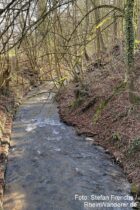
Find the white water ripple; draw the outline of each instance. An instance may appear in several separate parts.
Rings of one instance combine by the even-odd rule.
[[[42,128],[42,127],[46,127],[47,125],[56,126],[60,126],[61,124],[59,122],[52,119],[47,119],[40,118],[36,119],[32,119],[31,121],[24,121],[24,123],[30,123],[28,124],[27,125],[27,126],[25,130],[28,132],[30,132],[34,130],[39,127]],[[54,130],[54,134],[59,134],[59,132],[55,131]]]

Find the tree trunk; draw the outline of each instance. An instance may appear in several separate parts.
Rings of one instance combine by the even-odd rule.
[[[133,21],[134,5],[134,0],[127,0],[126,10],[125,12],[125,16],[126,36],[126,55],[127,63],[126,80],[128,85],[129,99],[132,104],[134,104],[138,103],[139,99],[138,95],[136,93],[134,81],[135,77],[134,70],[134,42],[135,38],[134,29]]]
[[[97,52],[98,57],[99,59],[100,55],[101,50],[105,51],[106,50],[103,38],[100,27],[97,29],[96,28],[97,43]],[[98,25],[100,21],[100,13],[99,9],[96,9],[95,12],[95,17],[96,25]],[[94,0],[93,4],[95,8],[96,7],[99,6],[97,4],[97,0]]]

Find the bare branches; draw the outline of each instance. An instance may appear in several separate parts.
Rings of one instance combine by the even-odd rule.
[[[77,0],[7,0],[1,0],[0,21],[0,53],[6,54],[16,51],[16,56],[18,56],[18,60],[21,54],[24,59],[19,62],[20,64],[27,60],[30,67],[34,72],[45,75],[45,71],[51,79],[56,77],[60,78],[64,76],[73,77],[77,77],[77,71],[80,76],[83,75],[87,60],[89,60],[93,53],[97,53],[97,38],[100,46],[100,51],[104,50],[102,43],[106,43],[104,49],[108,43],[108,37],[113,35],[112,31],[114,22],[114,13],[115,15],[116,24],[120,25],[121,23],[120,19],[124,17],[124,7],[114,3],[109,0],[99,0],[100,4],[94,0],[87,0],[85,1]],[[98,30],[101,33],[97,33]],[[121,31],[123,33],[122,28]]]
[[[4,8],[0,10],[1,24],[0,22],[1,28],[0,39],[7,34],[8,34],[8,36],[4,43],[0,46],[2,54],[5,50],[6,45],[9,45],[9,42],[14,34],[19,34],[19,38],[16,41],[13,46],[12,41],[11,42],[9,48],[10,49],[19,43],[19,47],[21,43],[21,42],[26,35],[29,31],[32,32],[37,29],[42,22],[46,20],[44,19],[51,13],[55,10],[61,7],[63,7],[71,2],[75,1],[73,0],[67,1],[59,0],[61,1],[56,1],[54,5],[49,6],[49,10],[45,10],[39,18],[36,18],[37,4],[38,0],[34,1],[35,0],[27,0],[29,1],[21,0],[13,0],[10,2],[5,6],[5,3],[2,4]],[[23,30],[19,33],[18,28],[19,22],[22,16],[22,20],[24,23],[22,29]]]

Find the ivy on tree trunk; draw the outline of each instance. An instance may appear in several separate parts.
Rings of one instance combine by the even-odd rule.
[[[127,68],[126,77],[128,86],[129,96],[130,102],[133,104],[137,103],[139,101],[139,97],[135,95],[137,94],[136,93],[134,85],[135,80],[134,82],[135,77],[134,72],[134,48],[135,36],[133,20],[134,12],[134,0],[127,0],[125,14],[125,22],[126,32],[125,30],[126,38],[126,54]]]
[[[126,40],[127,56],[127,64],[129,68],[133,67],[134,65],[134,28],[133,21],[134,5],[134,0],[127,0],[127,4],[125,13],[125,17],[126,31]]]

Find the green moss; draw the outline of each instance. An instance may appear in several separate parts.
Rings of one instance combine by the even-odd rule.
[[[72,108],[70,109],[76,109],[77,108],[83,103],[84,99],[82,97],[78,97],[78,98],[71,102],[69,106],[70,107]]]
[[[133,183],[131,185],[131,193],[134,195],[139,195],[140,193],[140,188],[137,184]]]
[[[96,110],[96,111],[93,118],[93,122],[95,125],[100,116],[102,111],[103,111],[103,109],[107,106],[108,102],[106,101],[102,101]]]
[[[129,155],[133,155],[138,152],[140,152],[140,137],[138,138],[137,138],[133,141],[129,147],[128,152]]]
[[[134,28],[133,19],[134,13],[133,15],[134,11],[134,0],[127,0],[127,2],[125,12],[125,26],[126,42],[126,55],[127,65],[129,66],[133,66],[134,62],[134,49],[135,39]]]
[[[131,97],[132,104],[136,105],[140,105],[140,96],[137,95],[132,92],[130,93]]]
[[[93,123],[95,124],[99,118],[101,114],[104,109],[113,98],[115,96],[118,94],[119,94],[126,89],[126,87],[127,83],[125,82],[121,82],[118,86],[114,88],[114,90],[110,96],[106,99],[103,101],[101,101],[101,102],[96,110],[96,111],[93,118]]]
[[[112,137],[113,142],[116,142],[121,141],[121,137],[119,133],[118,132],[114,132],[112,136]]]

